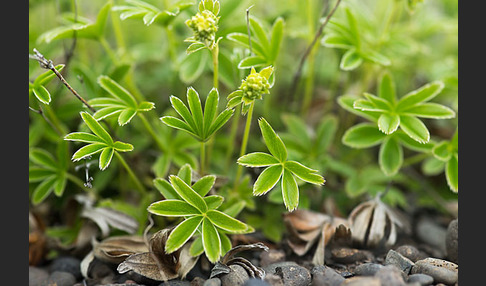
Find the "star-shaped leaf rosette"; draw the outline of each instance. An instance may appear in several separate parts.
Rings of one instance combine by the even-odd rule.
[[[260,129],[265,142],[270,154],[261,152],[250,153],[243,156],[238,159],[238,164],[248,167],[267,167],[259,176],[253,187],[253,195],[260,196],[265,194],[269,191],[280,181],[284,203],[286,207],[289,211],[293,211],[298,207],[299,201],[299,188],[296,177],[306,182],[318,185],[323,185],[325,181],[323,177],[319,175],[317,170],[311,169],[295,161],[288,160],[287,155],[287,148],[283,142],[264,118],[260,118],[259,123]]]
[[[158,182],[163,188],[159,188],[166,199],[151,204],[148,208],[148,212],[158,215],[169,217],[182,217],[185,219],[177,225],[171,232],[167,240],[165,247],[165,251],[169,254],[178,250],[195,235],[200,235],[194,240],[190,250],[191,254],[195,256],[204,252],[209,260],[214,263],[231,248],[231,243],[226,233],[249,233],[255,231],[252,227],[240,221],[221,211],[217,210],[225,199],[221,196],[215,195],[206,196],[214,185],[216,178],[214,175],[207,175],[192,184],[191,168],[187,164],[181,168],[177,176],[171,175],[168,182],[162,179]]]

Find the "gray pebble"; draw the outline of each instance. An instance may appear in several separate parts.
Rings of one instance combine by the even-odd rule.
[[[203,286],[221,286],[221,280],[219,278],[215,277],[213,278],[208,279],[204,282]]]
[[[346,279],[341,285],[342,286],[382,286],[380,279],[379,279],[375,277],[369,277],[357,276],[359,277],[354,277]]]
[[[163,282],[158,286],[191,286],[191,283],[189,281],[181,280],[170,280],[168,281]]]
[[[332,259],[338,263],[349,264],[360,261],[373,260],[373,256],[371,252],[364,250],[352,248],[345,247],[341,247],[339,248],[335,248],[331,250]]]
[[[422,217],[418,219],[416,227],[416,233],[419,239],[424,242],[428,244],[437,250],[438,257],[444,257],[446,253],[446,245],[445,240],[447,231],[446,228],[440,225],[432,219],[428,217]]]
[[[228,267],[232,270],[228,273],[220,276],[221,284],[223,286],[235,286],[244,284],[244,282],[250,278],[247,271],[241,266],[233,264]]]
[[[281,250],[270,249],[269,251],[265,251],[261,252],[260,257],[260,266],[263,267],[274,263],[281,262],[285,261],[285,251]]]
[[[264,269],[266,273],[275,275],[280,276],[284,285],[289,286],[308,286],[311,282],[311,275],[309,271],[305,268],[296,264],[295,262],[281,262],[277,263],[274,263],[267,266]]]
[[[284,286],[283,282],[281,277],[275,274],[271,274],[267,273],[264,278],[264,282],[265,281],[271,285],[274,286]]]
[[[82,278],[82,273],[81,275],[80,265],[81,261],[75,257],[71,257],[67,256],[68,257],[59,257],[53,260],[49,268],[50,272],[60,271],[67,272],[71,273],[75,278],[77,280],[83,279]]]
[[[342,284],[345,279],[338,273],[333,269],[329,267],[323,265],[319,265],[314,267],[311,271],[312,279],[312,286],[326,285],[329,286],[338,286]]]
[[[29,286],[37,286],[41,285],[42,281],[46,280],[48,278],[49,274],[46,270],[36,267],[33,266],[29,266]]]
[[[382,285],[393,286],[402,286],[406,285],[405,281],[404,280],[403,273],[400,269],[393,265],[387,265],[378,270],[374,276],[374,277],[379,279],[381,281]]]
[[[408,279],[409,285],[410,283],[414,283],[416,282],[421,285],[429,285],[433,283],[434,282],[434,278],[432,276],[425,274],[418,273],[416,274],[409,275]]]
[[[356,275],[365,276],[374,276],[378,270],[382,268],[384,266],[383,265],[375,263],[364,263],[357,266],[354,271]]]
[[[455,219],[450,222],[448,227],[447,229],[446,240],[447,258],[451,261],[457,263],[458,261],[458,219]]]
[[[395,249],[395,251],[399,253],[405,257],[409,259],[413,262],[426,258],[427,256],[426,254],[420,251],[415,247],[411,245],[402,245]]]
[[[435,283],[443,283],[447,285],[453,285],[457,282],[458,278],[458,267],[455,263],[448,261],[440,259],[434,258],[427,258],[422,260],[417,261],[412,268],[411,273],[414,274],[420,273],[429,275],[433,277]]]
[[[391,249],[390,249],[387,254],[385,260],[385,265],[394,265],[406,274],[410,274],[409,273],[411,269],[414,264],[412,261],[399,253]]]
[[[269,283],[261,279],[257,278],[250,278],[242,285],[245,286],[272,286]]]
[[[49,276],[44,282],[42,285],[48,286],[52,285],[61,286],[71,286],[76,283],[76,279],[75,278],[72,274],[68,272],[58,271],[53,271]]]

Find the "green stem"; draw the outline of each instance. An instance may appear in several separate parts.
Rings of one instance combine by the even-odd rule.
[[[88,191],[93,191],[94,189],[87,188],[82,180],[75,176],[71,174],[66,172],[66,178],[78,186],[85,191],[90,192]]]
[[[170,58],[172,63],[171,64],[172,68],[174,71],[178,71],[179,67],[177,59],[176,46],[177,42],[174,36],[173,30],[173,26],[168,24],[165,28],[167,38],[169,55]]]
[[[200,176],[204,176],[205,172],[206,159],[205,156],[205,142],[201,141],[200,144]]]
[[[105,51],[108,55],[113,64],[116,64],[117,60],[115,54],[111,48],[109,44],[105,38],[100,36],[99,41]]]
[[[147,192],[145,188],[137,177],[133,171],[124,159],[118,152],[114,152],[117,157],[123,166],[126,170],[128,174],[133,181],[136,185],[138,190],[140,191],[141,195],[143,195],[147,194]]]
[[[161,151],[165,152],[167,151],[165,148],[165,147],[160,140],[160,139],[155,132],[153,128],[150,124],[146,118],[142,113],[138,113],[139,116],[145,128],[151,136]]]
[[[116,42],[118,47],[121,48],[123,53],[125,52],[126,45],[124,40],[119,18],[118,17],[117,13],[113,10],[111,10],[111,14],[112,24],[115,36]],[[113,6],[115,5],[114,1],[110,0]]]
[[[403,161],[402,168],[405,167],[415,164],[431,156],[431,153],[420,153],[413,156],[407,158]]]
[[[218,88],[218,69],[219,71],[218,64],[219,48],[219,44],[217,43],[216,43],[214,48],[211,50],[213,63],[213,86],[216,88]]]
[[[307,76],[305,82],[304,93],[303,104],[302,102],[301,113],[302,117],[304,117],[308,112],[311,102],[313,94],[314,79],[315,57],[315,46],[314,46],[309,55],[307,64],[308,64]]]
[[[239,157],[245,155],[248,141],[251,123],[253,113],[254,105],[255,101],[252,101],[247,115],[247,119],[245,128],[244,132],[244,136],[242,140],[242,143]],[[242,171],[242,165],[238,165],[238,167],[236,175],[234,189],[236,189],[240,179]]]
[[[233,154],[234,148],[234,146],[233,142],[236,142],[236,135],[237,133],[239,120],[241,115],[241,105],[238,105],[235,110],[231,125],[230,131],[229,144],[226,155],[226,165],[228,170],[230,167],[231,162],[231,158]]]

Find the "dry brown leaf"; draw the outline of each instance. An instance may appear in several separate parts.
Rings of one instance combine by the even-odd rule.
[[[362,203],[355,207],[348,218],[351,225],[352,238],[354,242],[363,247],[373,248],[381,246],[390,247],[396,242],[397,236],[397,227],[408,233],[410,232],[410,222],[400,213],[396,210],[389,207],[381,201],[381,195],[378,195],[373,199]]]
[[[317,247],[313,257],[313,263],[317,265],[324,265],[324,258],[325,246],[329,244],[331,239],[334,237],[336,230],[340,230],[341,237],[344,233],[349,233],[348,221],[345,219],[307,210],[297,210],[295,211],[284,214],[284,220],[289,236],[287,240],[288,243],[293,252],[300,256],[306,254],[317,242]]]
[[[211,271],[210,279],[211,278],[230,273],[233,270],[228,266],[233,265],[238,265],[245,269],[249,277],[263,279],[265,275],[265,271],[260,267],[255,266],[248,260],[242,257],[235,257],[233,256],[239,252],[248,250],[257,251],[268,251],[269,249],[267,246],[260,242],[256,243],[243,245],[238,245],[229,250],[223,257],[220,262],[218,261],[215,265]]]
[[[94,238],[92,243],[93,247],[93,253],[95,257],[103,261],[116,264],[120,263],[124,260],[130,255],[139,253],[148,252],[148,247],[145,242],[142,236],[128,235],[124,236],[116,236],[105,239],[101,242],[97,242]]]
[[[172,279],[179,278],[183,279],[194,266],[199,258],[191,256],[189,252],[190,243],[186,243],[182,248],[175,252],[170,254],[165,253],[165,244],[172,229],[163,229],[154,234],[150,239],[149,244],[149,251],[128,256],[124,261],[119,264],[117,269],[119,273],[124,273],[131,270],[141,275],[157,281],[166,281]]]

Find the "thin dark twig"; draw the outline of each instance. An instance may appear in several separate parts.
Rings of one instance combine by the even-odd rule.
[[[33,55],[29,54],[29,58],[38,61],[41,67],[41,68],[48,69],[54,72],[56,75],[67,88],[89,109],[94,113],[96,111],[92,106],[88,104],[86,100],[79,95],[69,84],[64,78],[57,70],[53,64],[52,60],[48,60],[39,52],[34,48],[33,50],[35,54]]]
[[[250,7],[246,9],[246,14],[247,30],[249,45],[250,56],[252,54],[252,50],[251,37],[250,25],[249,16],[250,11],[249,10],[255,5],[251,5]]]
[[[291,95],[295,92],[297,85],[297,84],[300,79],[302,71],[303,66],[307,58],[311,52],[315,44],[319,38],[322,34],[324,28],[327,24],[339,5],[341,1],[342,0],[337,0],[333,8],[322,23],[321,24],[311,43],[309,45],[305,51],[301,59],[300,60],[298,68],[296,72],[293,77],[292,85],[291,86],[289,95]],[[327,9],[327,5],[325,10],[324,11],[328,10]]]

